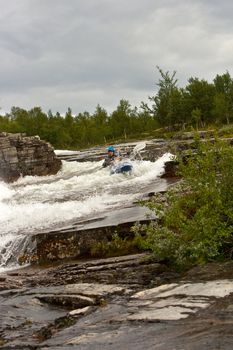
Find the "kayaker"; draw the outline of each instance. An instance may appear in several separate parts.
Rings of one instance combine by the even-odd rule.
[[[107,150],[108,152],[108,154],[105,159],[102,165],[104,167],[106,167],[113,164],[113,162],[117,159],[119,159],[119,155],[115,148],[113,146],[109,146]]]

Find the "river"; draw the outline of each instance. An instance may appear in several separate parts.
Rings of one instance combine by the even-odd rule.
[[[131,174],[118,174],[110,175],[109,168],[102,168],[102,161],[92,162],[73,162],[63,161],[61,170],[57,175],[43,177],[29,176],[20,179],[12,184],[6,184],[0,181],[0,223],[1,227],[0,240],[0,271],[7,269],[16,267],[16,260],[12,263],[11,254],[17,255],[23,249],[23,245],[27,244],[27,238],[36,233],[54,228],[61,228],[74,220],[81,220],[92,217],[104,212],[111,212],[118,208],[123,208],[128,206],[140,198],[146,193],[151,190],[155,191],[159,189],[162,181],[159,176],[163,173],[164,162],[170,159],[170,154],[166,153],[155,162],[145,161],[133,161],[133,170]]]

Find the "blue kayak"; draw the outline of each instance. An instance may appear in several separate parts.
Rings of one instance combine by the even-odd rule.
[[[125,160],[121,161],[117,162],[119,163],[113,165],[110,170],[110,174],[125,173],[130,173],[132,171],[133,167],[133,166],[129,161]]]

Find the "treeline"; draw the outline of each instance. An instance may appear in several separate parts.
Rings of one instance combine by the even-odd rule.
[[[218,124],[228,124],[233,121],[233,80],[228,71],[222,75],[216,75],[212,83],[205,80],[191,77],[188,81],[188,85],[184,88],[179,88],[177,85],[177,79],[175,79],[176,71],[171,76],[168,71],[164,73],[159,67],[157,67],[161,75],[161,78],[157,84],[158,88],[158,91],[154,96],[148,97],[152,104],[151,108],[146,104],[142,104],[143,108],[156,118],[161,126],[170,126],[179,125],[184,126],[189,125],[197,127],[203,127],[209,124],[215,123]]]
[[[113,142],[122,138],[127,139],[134,137],[138,137],[144,133],[153,135],[153,130],[158,128],[165,127],[171,130],[175,128],[185,128],[189,127],[202,128],[208,125],[213,124],[221,125],[233,122],[233,79],[228,72],[216,76],[212,83],[196,78],[190,78],[186,87],[180,88],[177,84],[176,73],[163,72],[159,67],[157,67],[160,73],[160,78],[157,84],[156,93],[152,96],[150,96],[148,102],[142,102],[141,107],[137,108],[130,105],[129,101],[125,100],[121,100],[116,108],[112,113],[108,114],[104,108],[98,105],[94,113],[84,112],[74,116],[69,107],[65,117],[59,113],[53,114],[50,110],[47,114],[39,107],[35,107],[30,110],[26,110],[18,107],[12,107],[11,112],[4,115],[0,116],[0,130],[8,132],[23,132],[29,135],[37,135],[53,144],[55,148],[68,148],[72,149],[85,147],[96,144],[101,144]]]
[[[104,144],[122,138],[126,139],[133,135],[138,136],[142,133],[157,128],[157,121],[147,112],[142,110],[139,112],[136,108],[132,108],[129,102],[125,100],[121,100],[115,111],[110,116],[105,109],[98,105],[93,115],[87,112],[73,116],[70,107],[64,117],[58,113],[54,114],[50,110],[46,115],[39,106],[27,111],[27,110],[17,107],[12,107],[11,112],[4,116],[0,116],[0,131],[13,132],[23,132],[29,135],[39,135],[41,139],[47,140],[56,148],[61,148],[72,149],[81,148],[97,144]]]

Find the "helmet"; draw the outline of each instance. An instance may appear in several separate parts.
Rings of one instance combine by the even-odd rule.
[[[115,148],[113,146],[109,146],[108,148],[108,152],[115,152]]]

